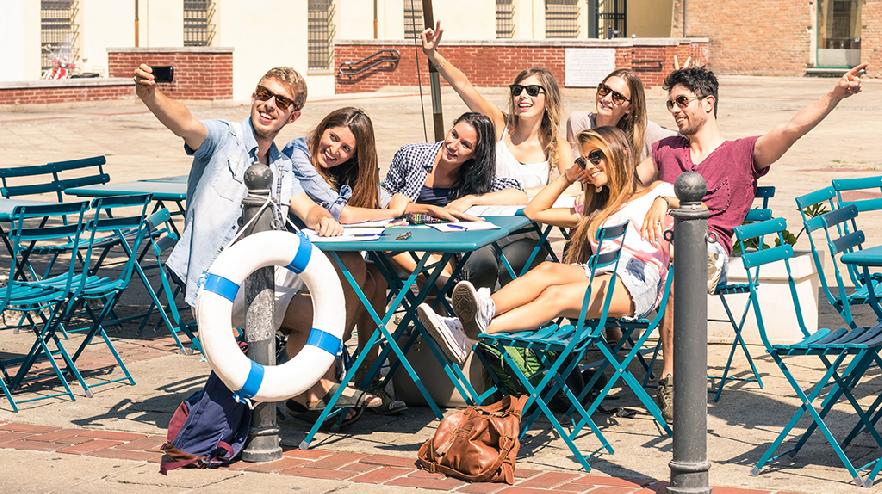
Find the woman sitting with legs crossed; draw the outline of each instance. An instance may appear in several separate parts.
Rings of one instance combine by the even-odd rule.
[[[670,259],[668,241],[652,242],[641,239],[640,230],[646,213],[657,196],[674,193],[671,185],[659,181],[644,188],[637,179],[630,142],[627,135],[617,128],[605,127],[584,131],[578,135],[581,157],[563,175],[543,189],[524,210],[531,220],[575,229],[571,246],[563,263],[545,262],[491,295],[487,289],[476,290],[468,281],[459,282],[453,290],[453,307],[456,317],[442,317],[425,304],[418,308],[419,319],[449,358],[461,364],[465,361],[471,346],[470,340],[477,339],[478,334],[534,330],[557,317],[577,318],[588,286],[590,271],[586,263],[598,244],[596,232],[599,227],[630,223],[624,239],[609,313],[610,317],[644,316],[657,306]],[[586,317],[591,318],[600,316],[613,265],[597,268]],[[556,198],[577,179],[585,185],[584,211],[551,207]]]

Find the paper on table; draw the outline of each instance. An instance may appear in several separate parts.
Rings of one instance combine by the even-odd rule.
[[[440,223],[428,224],[429,227],[442,232],[452,232],[473,231],[498,229],[500,227],[491,222],[485,221],[481,221],[479,222],[467,222],[445,223]]]
[[[465,211],[465,213],[474,216],[515,216],[517,212],[523,209],[526,205],[480,205],[478,206],[473,206]],[[566,209],[574,207],[575,196],[560,196],[552,205],[553,208],[562,208]]]
[[[404,220],[400,218],[395,218],[393,219],[389,219],[369,221],[362,222],[356,223],[346,224],[344,228],[357,228],[361,229],[366,228],[385,227],[393,223],[398,223]]]
[[[330,242],[365,241],[378,240],[382,235],[385,229],[381,227],[377,228],[351,228],[346,226],[342,235],[334,237],[320,237],[314,230],[308,229],[301,230],[311,241]]]

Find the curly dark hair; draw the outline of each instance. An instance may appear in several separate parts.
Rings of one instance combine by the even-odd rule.
[[[719,84],[715,75],[712,71],[702,67],[689,67],[675,70],[668,75],[664,81],[664,90],[668,91],[675,86],[681,85],[696,94],[698,97],[703,98],[710,96],[714,96],[714,115],[716,118],[719,100],[718,95]]]
[[[460,167],[460,179],[457,185],[455,195],[459,197],[474,194],[483,194],[491,191],[492,184],[495,177],[496,163],[496,155],[495,127],[491,119],[481,113],[473,112],[465,112],[454,121],[454,126],[462,122],[466,123],[473,127],[477,135],[473,157],[465,162]]]

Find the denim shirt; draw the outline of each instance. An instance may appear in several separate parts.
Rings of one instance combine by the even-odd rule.
[[[186,302],[191,306],[195,306],[201,279],[219,254],[234,237],[239,227],[238,221],[241,215],[241,201],[247,194],[244,178],[245,169],[258,159],[258,145],[254,137],[254,131],[250,117],[241,122],[232,122],[220,120],[208,120],[202,121],[208,131],[205,139],[198,149],[194,150],[185,145],[185,152],[194,157],[187,185],[187,206],[183,233],[165,264],[181,279],[186,281]],[[293,179],[290,160],[279,152],[274,143],[268,150],[270,168],[273,172],[273,182],[270,195],[281,204],[283,214],[287,214],[287,209],[292,197],[303,191]]]
[[[339,192],[335,191],[323,177],[319,175],[311,161],[311,155],[307,145],[305,136],[291,140],[283,149],[282,153],[291,159],[294,176],[305,193],[314,201],[329,211],[336,221],[340,222],[340,216],[352,195],[352,189],[347,185],[341,186]]]

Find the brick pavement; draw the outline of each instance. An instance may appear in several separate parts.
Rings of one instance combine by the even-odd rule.
[[[516,483],[512,486],[500,483],[469,483],[416,469],[413,458],[379,454],[366,454],[335,450],[316,449],[304,450],[291,449],[284,452],[282,459],[274,462],[253,464],[240,461],[227,468],[232,471],[242,471],[302,478],[345,481],[356,484],[376,484],[391,487],[408,487],[474,494],[536,494],[552,492],[603,494],[662,493],[667,482],[654,480],[633,481],[600,475],[521,468],[516,470]],[[162,435],[103,430],[46,426],[14,422],[0,422],[0,449],[27,451],[39,451],[158,464],[162,456],[160,448],[165,439]],[[786,494],[786,491],[749,489],[733,487],[715,487],[715,494]],[[173,476],[188,476],[189,470],[179,470],[168,473]]]

